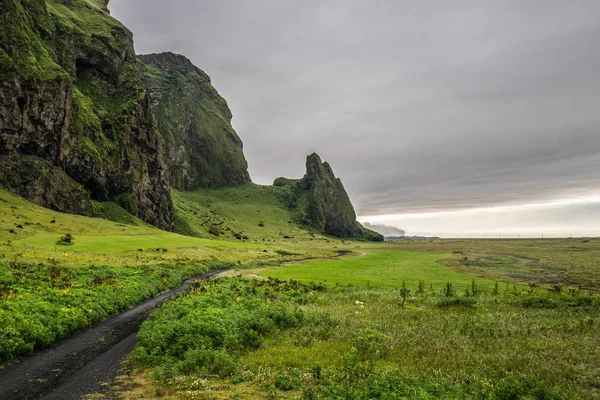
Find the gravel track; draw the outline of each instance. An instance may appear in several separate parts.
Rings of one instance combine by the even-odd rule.
[[[122,360],[134,347],[137,332],[150,311],[171,297],[189,288],[189,282],[193,280],[208,279],[219,274],[225,270],[214,270],[188,279],[179,287],[154,298],[59,342],[47,349],[22,359],[17,363],[0,371],[0,400],[28,400],[32,399],[55,400],[81,399],[84,395],[99,392],[102,388],[101,383],[112,380],[117,374]]]

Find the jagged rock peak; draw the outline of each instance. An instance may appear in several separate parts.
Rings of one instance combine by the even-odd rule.
[[[332,169],[328,162],[322,162],[320,157],[317,153],[313,153],[308,155],[306,161],[306,173],[304,179],[308,181],[313,181],[319,178],[333,179],[337,179],[334,174]]]
[[[332,236],[343,238],[365,239],[375,241],[384,241],[382,236],[363,227],[357,222],[354,208],[340,179],[336,177],[329,163],[322,161],[318,154],[314,153],[308,156],[306,160],[306,173],[301,180],[292,180],[284,178],[277,178],[274,182],[274,186],[289,187],[291,195],[290,203],[294,205],[305,204],[305,209],[299,210],[301,222],[314,227],[320,231]]]

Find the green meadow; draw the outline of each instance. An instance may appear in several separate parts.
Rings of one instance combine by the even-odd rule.
[[[143,250],[152,249],[156,247],[170,249],[193,247],[236,248],[244,248],[248,249],[257,248],[257,245],[253,244],[219,241],[198,238],[186,236],[165,232],[153,232],[151,233],[135,233],[129,234],[125,233],[116,235],[74,235],[73,244],[66,250],[96,253],[115,253],[124,251],[141,249]],[[44,248],[59,248],[56,235],[37,235],[33,237],[16,241],[15,244],[23,244],[29,246]]]
[[[285,207],[284,191],[249,184],[238,191],[228,188],[174,194],[178,233],[160,231],[145,224],[112,203],[96,203],[97,218],[64,214],[39,207],[0,190],[0,363],[8,364],[174,286],[189,276],[212,268],[229,267],[228,277],[201,283],[154,312],[141,329],[129,372],[93,398],[128,399],[366,399],[592,399],[600,397],[600,310],[599,239],[470,241],[449,240],[381,243],[351,242],[304,231]]]
[[[355,254],[350,258],[345,257],[341,258],[294,264],[276,268],[269,268],[260,272],[260,276],[284,279],[292,279],[304,282],[324,282],[346,285],[369,285],[400,288],[404,283],[411,288],[416,288],[421,280],[426,286],[440,289],[449,282],[461,289],[471,286],[474,276],[456,271],[440,263],[451,256],[450,254],[425,252],[414,252],[387,250],[365,250],[365,253]],[[482,289],[492,291],[496,283],[488,279],[477,279],[477,283]]]

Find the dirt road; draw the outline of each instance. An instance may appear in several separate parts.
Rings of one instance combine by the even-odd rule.
[[[189,288],[189,282],[193,280],[206,279],[216,276],[225,270],[214,270],[186,280],[181,286],[96,325],[88,330],[76,334],[43,351],[22,359],[19,363],[0,371],[0,400],[27,400],[31,399],[60,400],[80,399],[84,395],[97,392],[101,389],[101,383],[111,380],[117,373],[122,359],[133,349],[137,332],[141,324],[151,310],[172,296]]]

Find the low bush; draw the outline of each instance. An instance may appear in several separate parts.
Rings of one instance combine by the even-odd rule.
[[[17,357],[31,353],[73,333],[153,297],[161,292],[179,285],[186,278],[206,271],[208,267],[200,265],[184,265],[176,266],[154,265],[139,267],[113,267],[101,266],[85,268],[64,266],[54,262],[50,264],[29,264],[12,262],[0,264],[0,341],[0,364],[8,362]]]
[[[189,293],[170,302],[151,314],[150,318],[144,322],[137,338],[136,361],[141,364],[154,367],[154,377],[163,382],[168,382],[179,375],[189,375],[231,377],[236,373],[235,360],[240,354],[260,348],[265,338],[283,330],[295,329],[305,326],[331,325],[330,320],[319,315],[308,315],[297,307],[285,303],[291,299],[302,300],[304,295],[316,288],[291,281],[268,280],[264,281],[248,281],[232,279],[221,279],[217,281],[203,281]]]

